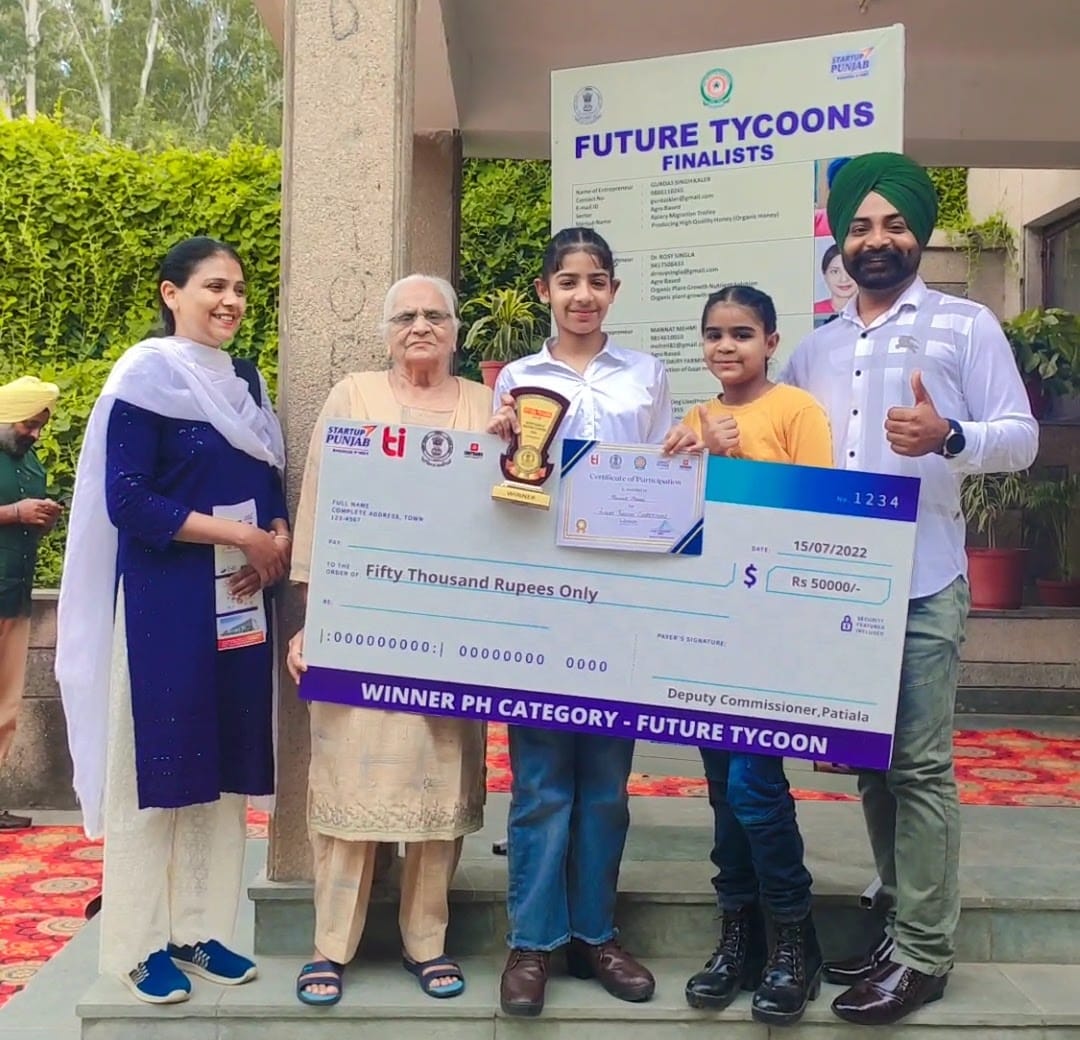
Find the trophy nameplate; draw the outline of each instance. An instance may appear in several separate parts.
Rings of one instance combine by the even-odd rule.
[[[552,496],[541,489],[553,469],[547,454],[570,402],[560,394],[543,388],[531,387],[519,387],[509,391],[514,400],[520,432],[512,436],[507,448],[500,457],[500,467],[506,480],[492,489],[492,499],[544,509],[550,508]]]

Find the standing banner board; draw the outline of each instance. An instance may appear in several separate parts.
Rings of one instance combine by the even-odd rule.
[[[659,355],[668,367],[676,409],[715,396],[717,385],[702,363],[699,330],[702,305],[710,292],[732,281],[751,284],[774,297],[782,343],[773,363],[776,370],[801,338],[840,309],[855,289],[835,254],[825,213],[830,169],[835,160],[879,150],[901,151],[903,142],[904,28],[899,25],[860,32],[557,71],[551,78],[552,227],[589,226],[601,233],[614,248],[621,286],[605,328],[619,344]]]

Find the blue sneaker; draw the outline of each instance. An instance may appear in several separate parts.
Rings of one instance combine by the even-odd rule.
[[[223,985],[239,985],[254,979],[258,972],[254,962],[248,958],[235,953],[216,940],[209,940],[190,945],[179,946],[169,943],[168,952],[177,968],[186,973],[193,974]]]
[[[159,950],[152,954],[127,975],[123,976],[122,980],[139,1000],[153,1004],[179,1003],[189,999],[191,991],[191,981],[174,965],[169,953],[165,950]]]

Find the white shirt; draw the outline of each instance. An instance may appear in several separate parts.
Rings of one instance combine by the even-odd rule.
[[[1033,463],[1038,449],[1038,430],[1011,349],[994,315],[982,304],[928,289],[918,277],[890,310],[866,326],[858,316],[856,296],[833,321],[814,331],[799,344],[779,379],[809,391],[824,405],[831,423],[836,467],[853,470],[913,476],[921,480],[911,598],[937,593],[967,571],[965,549],[966,525],[960,509],[960,488],[964,475],[982,472],[1010,472],[1025,469]],[[953,460],[934,454],[911,459],[894,453],[886,440],[884,424],[889,407],[914,405],[911,374],[920,369],[925,388],[940,416],[959,421],[967,444]]]
[[[580,374],[570,366],[552,356],[547,340],[538,353],[511,362],[500,371],[494,391],[494,407],[497,412],[504,394],[517,387],[534,386],[556,391],[569,400],[570,404],[557,436],[622,444],[653,444],[662,442],[672,425],[672,407],[668,377],[662,361],[652,355],[618,346],[608,337],[603,348]]]

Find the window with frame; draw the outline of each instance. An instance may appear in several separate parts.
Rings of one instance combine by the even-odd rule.
[[[1080,313],[1080,211],[1046,229],[1043,235],[1042,252],[1042,269],[1043,305],[1047,307],[1059,307],[1075,313]]]

